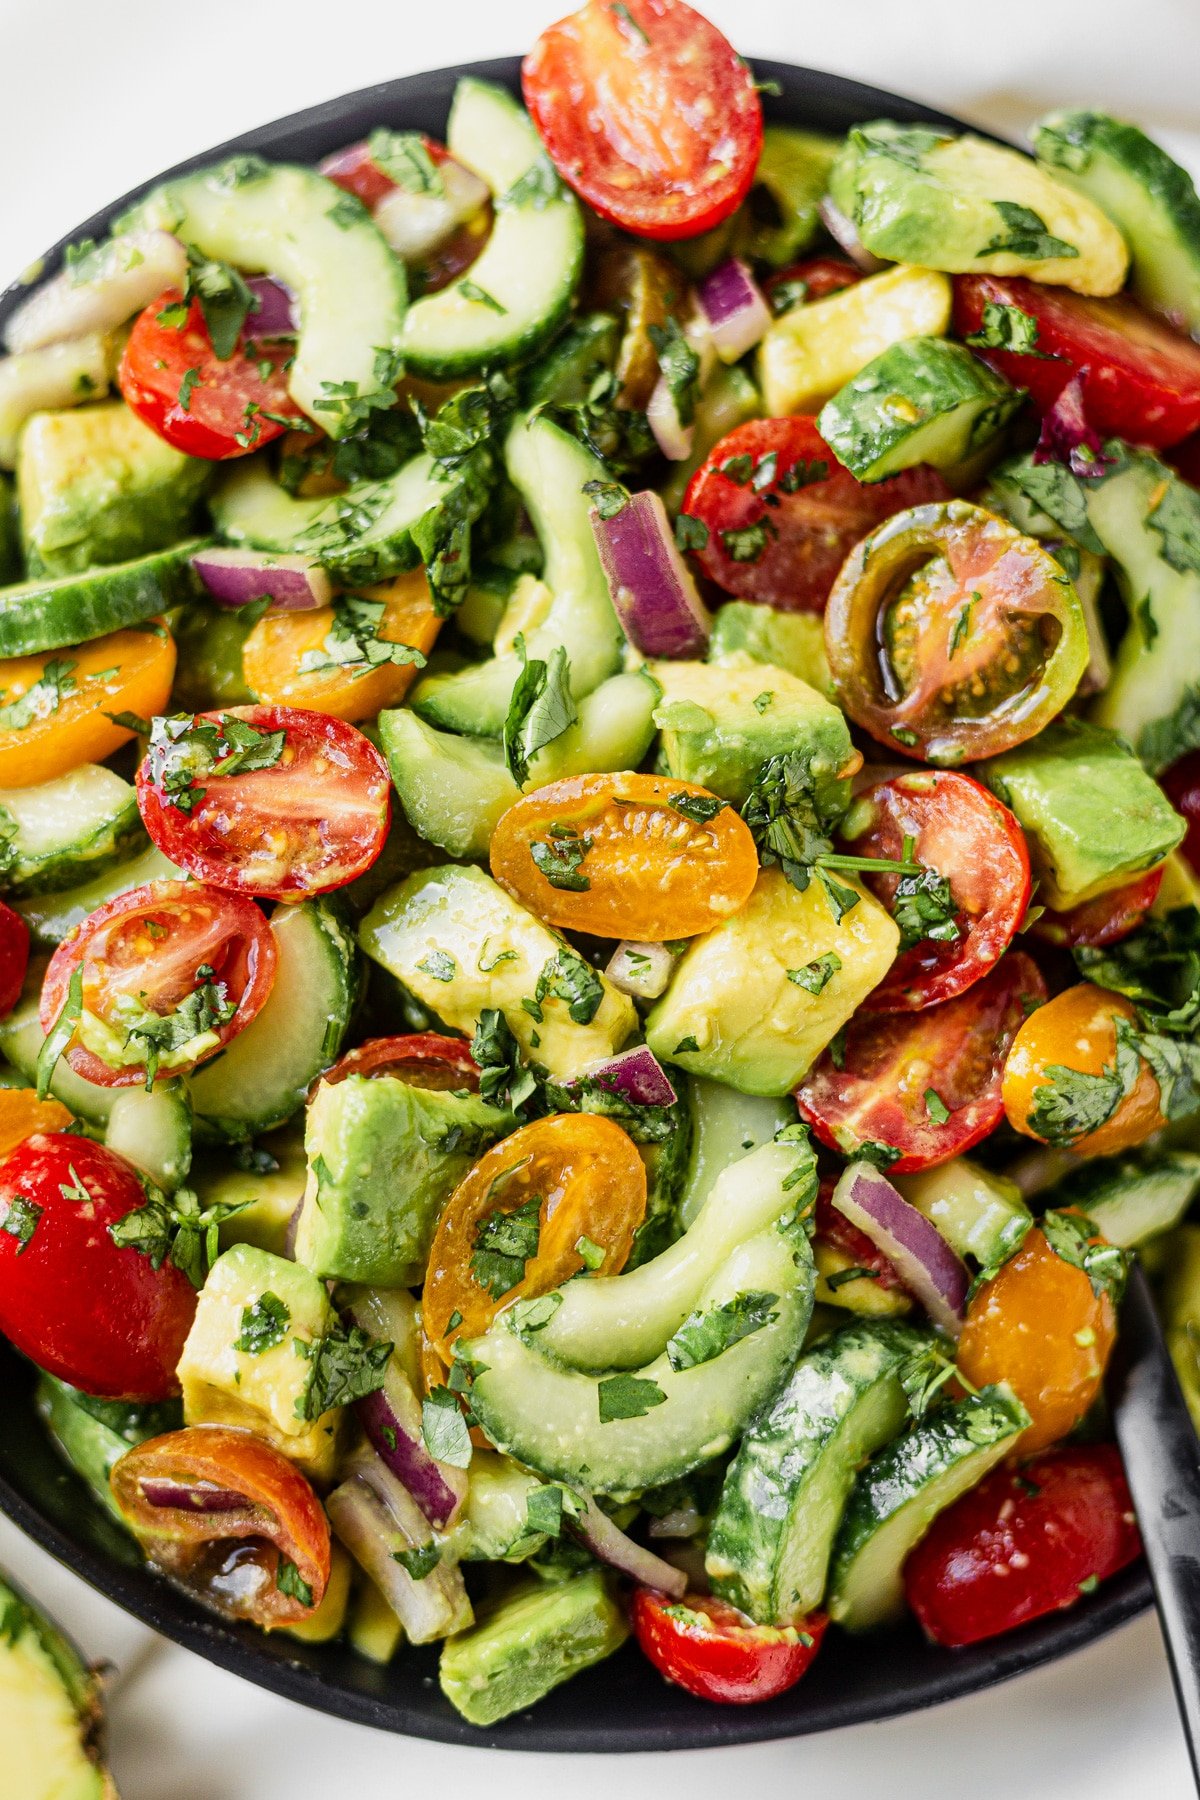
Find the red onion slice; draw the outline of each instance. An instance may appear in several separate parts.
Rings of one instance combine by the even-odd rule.
[[[237,1512],[248,1510],[252,1504],[243,1493],[221,1488],[209,1482],[182,1483],[173,1481],[168,1478],[147,1476],[139,1481],[140,1492],[147,1504],[155,1508],[176,1509],[203,1514]]]
[[[623,941],[618,945],[604,971],[607,980],[620,991],[636,998],[651,1000],[661,997],[669,983],[675,959],[664,944]]]
[[[438,1463],[426,1449],[421,1430],[421,1406],[412,1388],[393,1360],[388,1364],[383,1387],[355,1402],[355,1413],[379,1459],[409,1491],[427,1519],[439,1527],[448,1526],[467,1494],[466,1472]]]
[[[212,599],[223,609],[234,610],[264,598],[269,600],[272,613],[315,610],[332,603],[333,587],[324,569],[305,556],[236,549],[205,549],[193,555],[192,564]]]
[[[656,492],[648,490],[635,494],[613,515],[604,519],[594,508],[589,516],[614,607],[628,639],[644,656],[695,659],[705,655],[712,622],[699,596],[695,583],[676,545],[662,499]]]
[[[1085,409],[1083,380],[1081,372],[1069,380],[1043,418],[1039,438],[1031,459],[1037,465],[1053,461],[1065,464],[1075,476],[1086,479],[1100,477],[1112,465],[1113,459],[1103,454],[1103,441],[1099,433],[1088,421]]]
[[[677,1095],[666,1073],[648,1046],[640,1045],[606,1060],[587,1071],[587,1078],[609,1091],[620,1095],[636,1106],[669,1106],[675,1103]],[[567,1082],[569,1088],[576,1082]]]
[[[688,1589],[687,1577],[683,1572],[622,1532],[590,1495],[579,1495],[586,1505],[584,1516],[570,1522],[572,1530],[596,1557],[641,1585],[663,1592],[675,1600],[681,1600]]]
[[[188,259],[183,243],[169,232],[153,229],[115,236],[73,267],[68,267],[36,289],[10,317],[4,338],[10,351],[20,353],[94,333],[113,331],[169,288],[182,289],[187,277]]]
[[[397,1552],[423,1549],[432,1541],[428,1523],[409,1494],[377,1464],[371,1477],[357,1469],[326,1498],[325,1509],[338,1538],[384,1595],[413,1643],[431,1642],[472,1623],[472,1612],[459,1568],[443,1561],[421,1580],[414,1580],[396,1558]],[[382,1472],[390,1485],[382,1490],[378,1477]]]
[[[923,1306],[936,1326],[956,1337],[961,1329],[970,1279],[967,1269],[933,1224],[903,1198],[890,1181],[871,1164],[860,1161],[847,1165],[832,1195],[832,1205],[861,1230],[893,1264],[904,1283]]]
[[[866,274],[876,273],[887,265],[870,253],[862,243],[853,222],[839,209],[827,194],[819,204],[818,210],[825,229],[854,264]]]
[[[705,279],[698,290],[698,302],[707,322],[711,341],[720,359],[726,363],[733,363],[760,341],[770,326],[772,315],[766,299],[746,264],[735,257],[722,264]]]
[[[267,339],[295,337],[298,331],[299,317],[295,297],[287,285],[272,276],[255,276],[248,278],[247,285],[259,303],[257,310],[248,313],[243,330],[245,338],[252,341]]]

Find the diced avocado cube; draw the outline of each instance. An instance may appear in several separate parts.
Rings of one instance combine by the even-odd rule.
[[[540,1002],[540,1021],[523,1004],[534,996],[539,976],[560,957],[577,957],[558,936],[514,900],[479,868],[448,865],[414,874],[382,896],[360,926],[361,947],[449,1026],[472,1036],[484,1009],[499,1009],[526,1055],[543,1064],[560,1081],[572,1079],[609,1057],[626,1042],[637,1024],[633,1002],[598,974],[600,1001],[590,1020],[572,1019],[567,1000],[550,993]]]
[[[474,1627],[449,1639],[442,1652],[439,1675],[442,1691],[464,1718],[477,1726],[487,1726],[529,1706],[574,1674],[611,1655],[629,1635],[625,1616],[599,1570],[591,1570],[560,1583],[528,1585],[504,1598]]]
[[[469,1094],[419,1088],[391,1076],[350,1076],[339,1082],[320,1084],[307,1112],[306,1137],[309,1175],[296,1236],[296,1258],[319,1276],[392,1287],[406,1286],[420,1280],[439,1213],[473,1162],[515,1123],[510,1115]]]
[[[1016,816],[1027,837],[1041,898],[1057,910],[1067,910],[1101,893],[1122,886],[1158,864],[1180,843],[1187,827],[1127,745],[1113,732],[1080,720],[1062,718],[1032,740],[981,765],[982,778]]]
[[[825,649],[823,621],[819,614],[788,612],[763,604],[732,600],[717,610],[709,643],[708,660],[720,666],[739,653],[758,662],[777,666],[828,697],[832,692],[832,682]]]
[[[190,1179],[205,1208],[220,1203],[242,1208],[224,1220],[218,1230],[222,1249],[237,1243],[247,1243],[277,1255],[285,1255],[288,1228],[303,1196],[307,1173],[302,1134],[290,1128],[261,1142],[279,1166],[259,1172],[230,1163],[229,1152],[209,1154],[192,1167]]]
[[[18,468],[18,494],[26,554],[31,574],[64,575],[94,566],[128,560],[164,548],[187,536],[194,509],[212,465],[177,451],[139,419],[122,401],[66,410],[40,413],[29,420],[21,437]]]
[[[871,895],[848,879],[860,898],[838,921],[819,882],[813,880],[802,893],[776,867],[762,870],[751,898],[738,914],[693,942],[680,961],[667,992],[646,1020],[646,1038],[656,1056],[747,1093],[780,1096],[794,1088],[845,1022],[886,973],[895,956],[900,934],[890,915]],[[789,971],[806,971],[815,964],[818,976],[807,984],[791,979]]]
[[[330,1332],[336,1319],[324,1285],[310,1269],[244,1243],[220,1254],[207,1277],[178,1366],[186,1422],[229,1425],[254,1431],[314,1478],[331,1480],[338,1450],[339,1411],[328,1412],[309,1422],[302,1415],[313,1362],[296,1344],[312,1345]]]

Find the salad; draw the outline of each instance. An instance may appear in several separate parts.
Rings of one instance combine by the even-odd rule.
[[[523,64],[523,100],[470,76],[458,82],[442,145],[391,120],[313,170],[242,155],[156,186],[9,311],[0,387],[0,771],[0,1329],[37,1368],[38,1406],[62,1455],[157,1569],[219,1615],[390,1661],[402,1641],[440,1646],[441,1688],[468,1721],[490,1727],[634,1637],[660,1674],[712,1702],[759,1702],[799,1681],[829,1629],[862,1634],[912,1614],[938,1645],[964,1646],[1075,1603],[1139,1555],[1138,1531],[1101,1398],[1131,1254],[1158,1276],[1181,1377],[1200,1421],[1200,994],[1200,205],[1189,176],[1135,126],[1078,110],[1039,122],[1028,154],[967,132],[866,118],[841,141],[771,122],[749,65],[683,0],[592,0],[542,35]]]

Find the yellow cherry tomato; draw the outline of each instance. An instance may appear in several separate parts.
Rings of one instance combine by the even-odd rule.
[[[161,619],[143,626],[118,631],[88,643],[0,662],[0,787],[27,787],[44,782],[86,763],[102,761],[136,734],[130,729],[112,722],[110,715],[128,712],[145,718],[166,711],[176,662],[176,644]],[[15,716],[5,709],[28,696],[31,716],[25,723],[4,724]]]
[[[63,1132],[71,1126],[72,1116],[68,1109],[58,1101],[50,1098],[38,1100],[35,1090],[28,1088],[0,1088],[0,1156],[5,1155],[32,1134]]]
[[[1121,1069],[1117,1056],[1117,1023],[1123,1020],[1136,1027],[1135,1009],[1123,996],[1083,982],[1063,992],[1037,1010],[1022,1025],[1009,1052],[1003,1076],[1002,1097],[1008,1121],[1018,1132],[1084,1155],[1113,1154],[1139,1144],[1163,1124],[1158,1083],[1143,1059],[1128,1092],[1120,1096]]]

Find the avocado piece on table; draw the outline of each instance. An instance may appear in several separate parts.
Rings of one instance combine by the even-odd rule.
[[[1078,719],[1059,719],[1032,740],[981,765],[982,779],[1016,816],[1027,837],[1041,897],[1056,910],[1068,910],[1101,893],[1122,886],[1158,864],[1179,844],[1187,827],[1133,753],[1116,733]]]
[[[449,1639],[441,1654],[439,1677],[443,1693],[469,1723],[485,1727],[534,1704],[564,1680],[612,1654],[626,1638],[630,1627],[602,1572],[591,1569],[562,1583],[524,1585],[500,1600],[474,1627]]]
[[[784,611],[768,605],[743,601],[729,601],[715,612],[707,660],[719,666],[738,654],[758,662],[777,666],[827,697],[832,695],[832,681],[825,649],[823,619],[817,614]]]
[[[747,1093],[780,1096],[793,1089],[893,962],[900,935],[889,913],[852,878],[845,881],[860,897],[837,921],[825,892],[815,879],[802,893],[776,868],[763,869],[750,899],[738,914],[693,941],[678,964],[665,995],[646,1020],[646,1039],[656,1056]],[[790,977],[812,969],[807,985]]]
[[[1028,156],[968,133],[957,136],[931,127],[878,120],[852,129],[829,179],[833,202],[853,221],[863,245],[877,257],[943,271],[1022,275],[1092,295],[1114,295],[1124,283],[1129,257],[1122,234],[1092,199],[1055,179]]]
[[[4,1791],[21,1800],[117,1800],[117,1792],[103,1762],[103,1716],[97,1676],[84,1662],[77,1649],[21,1591],[0,1578],[0,1742],[4,1747]]]
[[[167,547],[188,535],[194,509],[210,473],[212,464],[176,451],[120,401],[113,401],[80,408],[35,414],[25,426],[20,442],[17,482],[23,536],[30,574],[57,576],[138,557]]]

